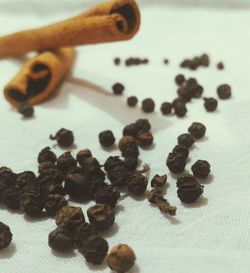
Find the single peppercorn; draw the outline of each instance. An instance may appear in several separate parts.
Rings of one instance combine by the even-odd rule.
[[[165,199],[164,200],[164,201],[158,203],[157,206],[161,212],[170,214],[171,215],[176,215],[176,210],[178,209],[174,206],[171,206],[169,202]]]
[[[193,122],[191,126],[188,129],[188,131],[192,137],[193,136],[195,139],[199,139],[203,138],[206,132],[206,128],[204,124],[197,122]]]
[[[106,187],[108,186],[97,189],[97,190],[94,197],[96,203],[107,204],[111,206],[111,207],[115,207],[115,206],[117,202],[120,197],[120,193],[119,191],[115,191],[110,187]]]
[[[217,69],[219,70],[223,70],[224,69],[224,65],[223,62],[219,62],[218,64],[217,62]]]
[[[50,195],[50,194],[53,195],[62,195],[62,196],[66,195],[65,188],[64,189],[63,185],[53,182],[48,182],[48,183],[41,185],[42,190],[47,194]]]
[[[63,195],[57,194],[49,194],[45,204],[45,209],[48,215],[52,216],[56,215],[57,211],[62,208],[62,207],[67,206],[67,202],[64,197]]]
[[[136,170],[136,169],[138,165],[138,158],[136,157],[126,157],[124,160],[125,167],[128,171],[132,171]]]
[[[137,196],[143,195],[145,193],[148,183],[148,178],[140,173],[136,173],[130,176],[129,177],[127,181],[128,191],[133,194]]]
[[[86,223],[82,223],[74,229],[74,239],[76,244],[80,247],[83,241],[87,239],[90,236],[99,234],[98,233],[96,227],[92,224]]]
[[[87,214],[90,222],[91,223],[96,226],[97,229],[100,230],[106,230],[110,228],[113,224],[115,220],[115,212],[113,208],[109,205],[105,204],[96,204],[96,205],[91,207],[87,210]]]
[[[55,216],[55,220],[57,225],[59,226],[63,226],[67,227],[71,229],[73,228],[73,229],[79,225],[85,222],[85,218],[81,208],[79,207],[69,206],[65,206],[58,210]]]
[[[52,140],[56,140],[59,146],[66,147],[68,147],[72,145],[74,141],[74,136],[72,131],[62,128],[57,132],[55,136],[50,135],[50,139]]]
[[[217,92],[217,93],[220,99],[226,99],[230,98],[232,94],[231,89],[231,87],[227,84],[223,84],[219,86],[218,85]]]
[[[129,270],[134,266],[136,258],[134,251],[133,252],[132,248],[125,244],[120,244],[112,249],[108,255],[107,258],[107,263],[111,270],[113,270],[117,272],[125,272]]]
[[[164,102],[163,104],[162,102],[161,109],[160,107],[161,112],[163,115],[167,115],[171,114],[172,110],[172,104],[168,102]]]
[[[57,159],[56,154],[52,152],[50,147],[46,146],[48,147],[46,147],[39,152],[38,157],[38,163],[40,164],[44,162],[50,162],[55,163]]]
[[[207,178],[210,172],[210,164],[205,160],[200,160],[196,161],[192,166],[191,169],[195,177],[203,179]]]
[[[0,223],[0,250],[8,247],[10,244],[12,240],[13,236],[9,227],[5,224],[1,222]]]
[[[76,174],[68,174],[65,180],[65,190],[66,192],[70,197],[71,198],[75,200],[79,200],[87,197],[89,185],[90,185],[90,180],[85,176],[86,175],[74,173]]]
[[[147,147],[152,145],[153,143],[154,138],[153,137],[152,133],[147,131],[140,131],[137,136],[137,140],[138,140],[140,146],[143,147]]]
[[[138,134],[141,131],[150,131],[151,127],[151,125],[148,119],[138,119],[135,123],[135,127]]]
[[[55,163],[54,163],[50,161],[46,162],[44,162],[39,164],[38,166],[38,170],[39,174],[41,174],[45,172],[50,169],[56,169],[56,167]]]
[[[155,101],[154,103],[153,99],[149,98],[147,98],[143,100],[142,103],[142,109],[145,113],[149,113],[154,112],[155,105]]]
[[[170,153],[167,158],[166,164],[169,169],[172,173],[179,173],[183,172],[186,166],[186,160],[181,153],[177,153],[173,152],[175,153]]]
[[[85,160],[83,165],[82,166],[84,173],[88,179],[92,180],[95,179],[100,179],[104,181],[105,179],[105,173],[102,171],[101,166],[97,160],[97,159],[93,157],[90,157]]]
[[[54,183],[58,183],[58,184],[63,182],[64,180],[64,174],[59,169],[55,168],[51,168],[43,170],[43,172],[37,177],[38,183],[42,185],[45,184],[53,182]]]
[[[113,145],[115,141],[115,138],[113,132],[110,130],[106,130],[99,133],[99,141],[101,145],[105,147],[109,147]]]
[[[177,193],[180,200],[185,203],[192,203],[194,202],[202,195],[204,186],[203,186],[199,183],[198,182],[193,175],[187,174],[177,179],[177,186],[178,188]]]
[[[185,85],[182,85],[178,88],[177,93],[179,97],[180,98],[185,102],[189,102],[192,98],[192,94],[190,89]]]
[[[185,76],[183,74],[179,74],[175,77],[175,81],[177,85],[182,85],[185,81]]]
[[[116,57],[114,60],[115,65],[120,65],[121,61],[119,57]]]
[[[215,111],[217,107],[218,103],[218,101],[214,98],[204,98],[204,105],[205,109],[209,112]]]
[[[135,124],[133,123],[126,125],[123,129],[123,136],[129,136],[136,137],[137,133],[137,129]]]
[[[170,63],[169,62],[169,61],[166,57],[164,60],[163,58],[163,63],[166,64]]]
[[[177,145],[173,148],[172,152],[175,153],[180,153],[185,160],[187,159],[189,155],[189,151],[186,147],[186,146],[181,145]]]
[[[64,173],[66,173],[70,168],[75,167],[77,166],[77,162],[71,154],[70,152],[64,152],[63,154],[58,157],[57,162],[57,166],[59,170],[60,170]]]
[[[20,205],[21,195],[22,193],[20,188],[18,187],[13,187],[6,189],[3,194],[3,202],[9,209],[16,210],[20,209]]]
[[[163,195],[162,197],[163,191],[163,189],[159,187],[156,187],[147,192],[147,200],[152,204],[156,204],[160,202],[163,202],[164,200]]]
[[[118,144],[118,147],[121,152],[127,144],[131,143],[135,144],[137,143],[134,137],[130,136],[123,136],[120,140]]]
[[[120,83],[117,83],[113,85],[112,88],[114,94],[117,95],[121,95],[125,89],[124,85]]]
[[[37,179],[35,174],[33,173],[35,172],[29,171],[25,171],[23,172],[18,174],[16,180],[16,184],[19,188],[23,189],[26,186],[30,184],[36,183]]]
[[[152,178],[151,183],[151,187],[153,187],[162,188],[166,183],[167,179],[167,175],[163,175],[161,176],[157,174]]]
[[[178,136],[178,144],[181,145],[185,146],[185,147],[189,148],[193,145],[195,141],[193,137],[194,136],[189,135],[191,134],[183,133],[185,134],[180,134],[182,135]]]
[[[135,96],[131,96],[127,98],[127,102],[128,106],[133,107],[135,107],[137,105],[138,101],[137,97]]]
[[[48,241],[49,246],[54,250],[60,252],[65,252],[70,251],[72,250],[74,246],[74,242],[73,235],[72,231],[64,227],[57,227],[56,229],[49,234]]]
[[[78,162],[80,165],[84,164],[84,160],[90,157],[92,157],[92,154],[90,150],[88,149],[83,149],[85,150],[81,150],[77,153],[76,158]]]
[[[184,117],[186,115],[187,111],[186,104],[183,102],[177,102],[179,103],[175,103],[174,107],[173,105],[175,115],[179,117]]]
[[[200,61],[202,66],[207,67],[208,67],[210,63],[210,59],[208,55],[209,54],[203,54],[202,56],[201,54]]]
[[[33,106],[27,103],[23,103],[23,105],[22,103],[18,109],[18,112],[23,115],[23,117],[29,118],[33,116],[34,114],[34,110]]]
[[[175,108],[177,104],[182,103],[184,103],[185,105],[185,103],[182,99],[178,97],[179,98],[175,98],[172,102],[172,107]]]
[[[137,144],[135,143],[127,143],[121,150],[123,158],[124,157],[133,157],[138,158],[139,154],[139,150]],[[146,143],[146,140],[145,141]]]

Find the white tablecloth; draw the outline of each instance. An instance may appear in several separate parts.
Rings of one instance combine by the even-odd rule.
[[[157,173],[162,174],[167,173],[169,186],[167,193],[169,201],[177,206],[177,217],[164,216],[155,208],[150,206],[146,200],[138,200],[128,197],[119,202],[119,211],[115,225],[112,230],[105,235],[111,247],[119,243],[126,243],[132,246],[137,256],[137,265],[130,273],[160,273],[164,272],[179,273],[222,273],[250,273],[250,205],[249,201],[250,189],[249,177],[250,145],[250,125],[249,121],[250,87],[249,69],[250,63],[250,12],[247,8],[249,1],[232,3],[225,8],[216,9],[216,4],[192,6],[192,1],[186,1],[184,6],[169,1],[144,5],[141,0],[142,22],[141,32],[132,41],[111,44],[88,46],[78,48],[78,57],[72,74],[62,86],[60,95],[54,99],[35,108],[35,118],[25,121],[13,110],[3,97],[0,101],[0,165],[7,165],[17,172],[28,170],[37,171],[36,154],[44,147],[52,144],[47,136],[62,127],[74,130],[77,146],[73,151],[74,155],[80,148],[89,147],[102,163],[109,154],[119,154],[117,150],[110,152],[103,150],[99,145],[97,135],[102,130],[111,128],[118,140],[121,136],[123,126],[140,118],[147,118],[152,122],[155,139],[155,149],[141,151],[141,158],[151,166],[150,178]],[[11,246],[0,253],[0,271],[4,273],[85,272],[111,272],[105,265],[97,267],[86,264],[84,258],[76,251],[70,255],[53,254],[47,244],[48,233],[56,227],[53,219],[33,220],[1,207],[1,215],[0,220],[9,225],[14,235]],[[207,135],[205,139],[196,143],[187,166],[187,171],[197,159],[207,159],[212,165],[212,175],[205,185],[204,194],[197,203],[188,206],[181,204],[176,194],[175,179],[169,173],[165,164],[167,155],[175,144],[177,136],[185,131],[193,121],[203,122],[207,127]],[[85,7],[84,1],[9,1],[0,1],[0,34],[43,25],[81,12]],[[188,115],[182,119],[174,117],[164,117],[159,113],[160,102],[169,101],[176,97],[175,75],[180,72],[184,73],[187,77],[194,76],[204,85],[206,96],[216,96],[216,87],[222,83],[229,83],[233,89],[233,98],[227,101],[219,101],[218,111],[214,113],[205,113],[202,100],[195,100],[188,105]],[[208,51],[212,63],[209,68],[191,72],[179,68],[180,61],[185,57],[191,57]],[[130,95],[136,95],[141,100],[146,97],[153,97],[157,103],[156,112],[148,115],[141,112],[139,107],[130,110],[126,105],[126,98]],[[1,60],[0,65],[0,84],[1,90],[22,66],[18,60]],[[114,66],[112,60],[117,56],[124,58],[134,56],[148,57],[151,65],[128,68]],[[116,97],[108,93],[111,87],[118,80],[126,85],[124,96]],[[226,69],[222,72],[216,69],[215,64],[221,60],[225,62]],[[161,63],[164,57],[169,58],[170,64],[165,66]],[[64,151],[55,146],[54,150],[58,155]],[[89,205],[81,205],[84,211]]]

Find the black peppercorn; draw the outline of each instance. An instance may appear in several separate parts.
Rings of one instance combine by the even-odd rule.
[[[152,178],[151,183],[151,187],[155,187],[159,188],[163,187],[166,183],[167,179],[167,175],[163,175],[161,176],[157,174]]]
[[[154,99],[148,98],[147,98],[143,100],[142,103],[142,109],[145,113],[149,113],[154,112],[155,104],[153,100]]]
[[[218,101],[214,98],[204,98],[204,105],[205,109],[209,112],[215,111],[217,107],[218,103]]]
[[[113,92],[115,95],[121,95],[125,89],[124,85],[120,83],[117,83],[112,86]]]
[[[186,147],[186,146],[181,145],[177,145],[173,148],[172,152],[175,153],[180,153],[185,160],[188,158],[189,154],[189,152],[187,148]]]
[[[56,169],[56,167],[55,163],[54,163],[50,161],[46,162],[44,162],[39,164],[38,166],[38,170],[39,174],[41,174],[45,172],[50,169]]]
[[[164,102],[164,104],[163,102],[160,109],[163,115],[167,115],[171,114],[172,110],[172,104],[168,102]]]
[[[82,164],[83,171],[84,169],[84,173],[90,180],[97,179],[102,179],[104,182],[105,178],[105,174],[102,170],[100,165],[96,158],[92,157],[90,157],[85,160],[83,166]]]
[[[99,133],[99,141],[101,145],[105,147],[109,147],[113,145],[115,141],[115,138],[112,131],[110,130],[106,130]]]
[[[193,136],[195,139],[199,139],[203,138],[206,132],[206,128],[203,124],[198,122],[194,122],[188,129],[188,131],[192,137]]]
[[[193,137],[189,134],[185,133],[186,134],[180,134],[182,135],[178,136],[178,144],[181,145],[185,146],[185,147],[189,148],[193,145],[195,141]]]
[[[200,98],[204,90],[204,89],[201,85],[197,84],[198,85],[193,86],[190,91],[193,98]]]
[[[87,262],[97,265],[101,264],[106,256],[109,248],[107,241],[103,238],[99,236],[95,235],[91,235],[84,240],[82,242],[80,245],[78,245],[79,250],[84,256]]]
[[[115,220],[115,214],[114,209],[110,206],[106,204],[96,204],[96,205],[91,207],[87,210],[87,214],[90,222],[91,223],[96,226],[97,229],[100,230],[106,230],[110,228],[113,224]]]
[[[21,191],[22,190],[18,187],[13,187],[6,189],[3,194],[3,203],[10,209],[15,210],[20,209]]]
[[[51,151],[50,147],[46,146],[48,147],[46,147],[39,152],[38,157],[38,163],[49,162],[55,163],[57,158],[55,154]]]
[[[128,171],[132,171],[136,170],[138,163],[138,158],[136,157],[126,157],[124,160],[125,167]]]
[[[186,104],[185,103],[181,98],[177,98],[175,99],[174,99],[172,103],[172,107],[175,108],[177,104],[182,103]]]
[[[148,180],[147,177],[139,173],[136,173],[130,176],[129,177],[127,181],[128,191],[133,194],[137,196],[143,195],[145,192],[148,184]]]
[[[230,98],[232,93],[231,91],[231,87],[227,84],[224,84],[220,85],[217,89],[217,93],[220,99],[226,99]]]
[[[137,136],[137,140],[138,140],[140,146],[143,147],[147,147],[152,145],[154,139],[152,133],[147,131],[140,131]]]
[[[175,153],[170,153],[168,156],[166,163],[167,166],[172,173],[180,173],[184,171],[186,164],[186,160],[181,153],[177,153],[173,152]]]
[[[42,185],[45,184],[53,182],[54,183],[62,183],[64,180],[64,174],[58,169],[54,168],[51,168],[43,170],[43,172],[37,177],[38,183]]]
[[[184,75],[180,74],[179,74],[175,77],[175,81],[177,85],[181,85],[185,82],[185,78]]]
[[[209,56],[207,54],[203,54],[200,58],[201,64],[202,66],[207,67],[209,66],[210,62]]]
[[[197,161],[193,164],[191,168],[193,173],[195,177],[203,179],[207,178],[210,172],[210,164],[205,160],[199,160]]]
[[[120,193],[119,191],[115,191],[110,187],[106,187],[108,186],[97,189],[97,190],[94,197],[95,198],[95,202],[98,203],[107,204],[111,206],[111,207],[115,207],[115,206],[117,202],[120,197]]]
[[[131,269],[134,265],[136,258],[134,251],[133,252],[132,248],[125,244],[120,244],[112,249],[110,253],[108,254],[107,259],[108,266],[109,266],[111,270],[113,270],[117,272],[125,272]]]
[[[59,169],[63,172],[66,173],[70,168],[75,167],[76,167],[77,163],[77,162],[71,154],[70,152],[64,152],[63,154],[58,157],[57,161],[57,165],[58,169]]]
[[[52,140],[56,140],[59,145],[60,146],[64,147],[68,147],[72,145],[74,141],[74,136],[72,131],[62,128],[57,132],[55,136],[50,135],[50,139]]]
[[[94,199],[95,194],[97,191],[99,189],[105,186],[107,184],[105,184],[103,179],[95,178],[94,179],[90,179],[90,181],[88,191],[88,199]]]
[[[136,127],[134,123],[133,123],[126,125],[123,130],[123,136],[129,136],[136,137],[137,133],[137,131]]]
[[[52,216],[56,215],[57,211],[62,208],[62,207],[67,206],[67,202],[64,197],[63,195],[57,194],[49,194],[45,204],[45,209],[48,215]]]
[[[217,65],[218,70],[223,70],[224,69],[224,65],[223,62],[219,62]]]
[[[169,62],[169,61],[166,57],[163,61],[164,64],[168,64]]]
[[[82,225],[77,226],[74,230],[74,235],[75,243],[80,247],[83,241],[87,239],[90,236],[94,235],[98,235],[98,233],[96,228],[93,224],[85,223],[80,224]]]
[[[1,167],[0,170],[0,196],[2,195],[2,191],[5,189],[15,185],[17,177],[17,175],[9,168],[5,167]]]
[[[8,247],[12,240],[13,236],[10,230],[9,226],[8,226],[5,224],[1,222],[0,223],[0,250]]]
[[[180,200],[185,203],[192,203],[194,202],[202,195],[204,186],[203,186],[196,180],[194,176],[188,174],[178,178],[177,181],[177,186],[178,188],[177,193]]]
[[[135,144],[137,143],[134,137],[130,136],[125,136],[121,138],[118,144],[118,148],[119,148],[121,152],[127,144],[131,143]]]
[[[92,154],[90,150],[88,149],[83,149],[85,150],[80,150],[77,154],[76,156],[77,160],[80,165],[83,165],[85,160],[86,159],[93,156],[92,155]]]
[[[81,208],[79,207],[69,206],[65,206],[58,210],[55,217],[56,223],[59,226],[64,226],[68,228],[73,229],[79,225],[85,222],[85,218]]]
[[[88,193],[88,189],[90,184],[90,181],[85,175],[81,174],[70,174],[69,176],[68,174],[65,180],[65,190],[68,195],[73,199],[75,200],[79,200],[86,197]]]
[[[173,107],[174,109],[175,115],[179,117],[182,117],[186,115],[187,111],[186,104],[183,102],[177,102],[179,103],[175,103]]]
[[[56,229],[49,234],[48,241],[49,246],[54,250],[59,252],[63,252],[70,251],[74,248],[74,244],[73,233],[68,229],[64,227],[57,227]]]
[[[115,65],[120,65],[121,60],[120,59],[119,57],[116,57],[114,60]]]
[[[18,109],[18,112],[24,116],[22,117],[26,117],[29,118],[33,116],[34,114],[34,110],[33,106],[27,103],[23,103],[23,105],[22,103]]]
[[[64,187],[63,188],[62,184],[60,184],[50,181],[52,182],[49,182],[45,184],[41,185],[43,191],[49,195],[51,194],[54,195],[56,194],[63,195],[63,196],[67,194],[66,193]]]
[[[17,176],[16,183],[18,187],[22,189],[26,186],[30,184],[36,183],[37,177],[36,179],[36,175],[33,172],[29,171],[25,171],[23,172],[18,174]]]
[[[135,143],[130,142],[123,146],[122,150],[121,148],[122,156],[125,157],[133,157],[138,158],[139,152],[139,150],[137,144]]]
[[[137,97],[135,96],[131,96],[127,98],[127,102],[128,106],[133,107],[135,107],[137,105],[138,101]]]
[[[185,85],[181,85],[178,89],[177,91],[179,98],[180,98],[185,102],[189,102],[192,98],[192,94],[190,89]]]
[[[139,133],[141,131],[150,131],[151,127],[151,125],[149,121],[147,120],[149,119],[138,119],[135,123],[135,125],[137,133]]]

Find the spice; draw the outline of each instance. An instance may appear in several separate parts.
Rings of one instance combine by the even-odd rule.
[[[82,240],[81,244],[78,245],[79,250],[84,256],[87,262],[91,263],[95,265],[98,265],[102,263],[108,252],[108,248],[109,248],[107,241],[103,238],[99,236],[95,235],[90,235],[92,236],[88,236],[85,240]]]
[[[18,174],[16,180],[16,186],[21,189],[22,189],[26,186],[33,183],[36,183],[36,179],[37,179],[35,174],[33,172],[29,171],[25,171],[23,172]]]
[[[67,227],[72,229],[85,222],[85,218],[81,208],[79,207],[70,206],[66,206],[62,208],[56,213],[55,220],[57,225]]]
[[[184,102],[178,102],[173,105],[174,111],[176,116],[181,117],[185,116],[187,112],[187,110],[186,106]]]
[[[57,194],[49,194],[45,204],[45,209],[48,215],[52,216],[56,215],[57,211],[62,208],[62,207],[67,206],[67,202],[64,197],[63,195]]]
[[[135,124],[133,123],[126,125],[123,130],[123,136],[129,136],[136,137],[137,133],[137,129]]]
[[[205,109],[209,112],[215,111],[217,107],[218,103],[218,101],[214,98],[204,98],[204,105]]]
[[[20,209],[21,191],[19,187],[13,187],[6,189],[3,193],[3,202],[9,209],[16,210]]]
[[[111,130],[107,130],[105,131],[101,131],[103,132],[99,133],[99,141],[101,145],[105,147],[109,147],[113,145],[115,141],[115,138],[112,131]]]
[[[27,103],[23,103],[23,105],[22,103],[18,109],[18,112],[23,115],[23,117],[29,118],[33,116],[34,114],[34,110],[33,106]]]
[[[53,182],[49,182],[41,186],[43,191],[49,195],[51,194],[52,195],[62,195],[62,196],[66,195],[66,193],[64,187],[60,184]]]
[[[169,61],[166,57],[163,61],[164,64],[168,64],[169,62]]]
[[[127,181],[128,191],[133,194],[137,196],[143,195],[145,193],[147,186],[148,182],[148,178],[140,173],[137,173],[136,171],[136,173],[130,176],[129,177]]]
[[[138,158],[139,154],[139,150],[137,144],[132,142],[130,142],[123,146],[122,150],[121,148],[122,156],[125,157],[133,157]],[[145,142],[147,141],[146,139]]]
[[[178,188],[177,193],[180,200],[185,203],[192,203],[194,202],[202,195],[204,186],[203,186],[199,183],[198,182],[193,175],[187,174],[177,179],[177,186]]]
[[[57,165],[58,169],[65,173],[70,169],[70,168],[75,167],[77,166],[77,162],[71,154],[70,152],[64,152],[63,154],[58,157],[57,161]]]
[[[137,143],[134,137],[130,136],[125,136],[121,138],[118,144],[118,148],[122,151],[127,145],[128,144],[132,143],[135,144]]]
[[[146,57],[145,59],[137,58],[133,58],[129,57],[131,58],[126,59],[125,64],[126,66],[139,65],[144,64],[148,64],[149,62],[149,61]]]
[[[172,104],[168,102],[164,102],[164,104],[163,102],[160,109],[163,115],[167,115],[171,114],[172,110]]]
[[[118,191],[113,190],[111,187],[107,186],[106,187],[102,187],[98,189],[97,190],[94,197],[95,197],[95,201],[96,203],[107,204],[111,206],[111,207],[115,207],[115,206],[117,202],[120,197],[120,192]]]
[[[192,98],[192,94],[190,89],[185,85],[181,85],[178,89],[177,91],[179,98],[180,98],[185,102],[189,102]]]
[[[178,135],[178,144],[181,145],[185,146],[186,148],[190,148],[194,143],[195,142],[194,138],[189,134],[185,133],[183,135],[182,133],[179,137]]]
[[[124,160],[125,167],[128,171],[132,171],[136,170],[138,163],[138,158],[136,157],[126,157]]]
[[[143,147],[147,147],[152,145],[154,139],[152,133],[148,131],[140,131],[137,136],[137,140],[138,140],[140,146]]]
[[[120,58],[116,57],[114,60],[115,65],[120,65],[121,61]]]
[[[173,148],[172,152],[175,153],[180,153],[185,160],[187,160],[188,156],[189,156],[189,152],[187,148],[186,147],[186,146],[181,145],[177,145]]]
[[[50,135],[50,139],[52,140],[56,140],[59,146],[66,147],[66,148],[72,145],[74,141],[74,136],[72,131],[62,128],[57,132],[55,136]]]
[[[137,105],[138,101],[137,97],[135,96],[131,96],[127,98],[127,102],[128,106],[133,107],[135,107]]]
[[[217,89],[217,93],[220,99],[226,99],[230,98],[232,94],[231,89],[231,87],[227,84],[224,84],[220,85]]]
[[[65,252],[70,251],[73,249],[74,245],[73,232],[68,229],[64,227],[57,227],[56,229],[49,234],[48,241],[49,246],[54,250],[60,252]]]
[[[120,244],[112,249],[108,255],[107,258],[107,263],[111,270],[113,270],[120,273],[121,272],[125,272],[129,270],[134,266],[136,258],[134,251],[133,252],[132,248],[125,244]]]
[[[179,74],[175,77],[175,81],[177,85],[182,85],[185,81],[185,76],[183,74]]]
[[[86,240],[89,236],[93,235],[97,235],[98,233],[95,226],[93,224],[85,223],[80,224],[82,225],[77,226],[74,230],[74,239],[76,244],[80,247],[80,246],[84,240]]]
[[[196,161],[192,166],[191,169],[195,177],[203,179],[207,178],[210,172],[210,164],[205,160],[200,160]]]
[[[37,179],[38,179],[38,183],[42,185],[43,184],[45,184],[49,182],[58,183],[62,183],[64,180],[64,174],[58,169],[54,168],[51,168],[43,170],[43,172],[39,175]]]
[[[217,66],[218,70],[223,70],[224,69],[224,65],[223,62],[219,62],[218,64],[217,62]]]
[[[188,131],[192,137],[193,136],[195,139],[199,139],[203,138],[206,132],[206,126],[201,123],[197,122],[193,122],[191,126],[188,129]]]
[[[9,227],[5,224],[1,222],[0,223],[0,250],[8,247],[10,244],[12,240],[13,236]]]
[[[100,230],[106,230],[110,228],[113,224],[115,220],[115,214],[114,209],[110,206],[106,204],[96,204],[96,205],[91,207],[87,210],[87,214],[90,222],[91,223],[96,226],[97,229]]]
[[[188,68],[192,70],[196,70],[199,66],[208,67],[210,62],[209,57],[207,54],[204,54],[200,56],[195,56],[194,58],[190,59],[186,59],[181,62],[180,66],[184,68]]]
[[[186,160],[181,153],[177,153],[173,152],[175,153],[170,153],[168,156],[166,163],[167,166],[172,173],[180,173],[184,171],[186,164]]]
[[[135,123],[135,125],[137,133],[139,133],[141,131],[150,131],[151,127],[151,125],[148,119],[138,119]]]
[[[65,190],[68,195],[73,199],[75,200],[79,200],[85,198],[86,198],[87,195],[90,182],[88,178],[84,175],[75,173],[75,174],[68,174],[65,180]]]
[[[83,165],[85,160],[86,159],[93,156],[92,155],[92,154],[90,150],[88,149],[83,149],[85,150],[80,150],[77,154],[76,156],[77,160],[80,165]]]
[[[149,113],[154,112],[155,104],[153,100],[154,99],[148,98],[147,98],[143,100],[142,103],[142,109],[145,113]]]
[[[38,163],[49,162],[55,163],[57,159],[57,158],[54,152],[52,152],[50,147],[46,146],[48,147],[46,147],[39,152],[38,157]]]
[[[151,183],[151,187],[162,188],[166,183],[167,179],[167,175],[163,175],[161,176],[157,174],[152,178]]]
[[[124,85],[120,83],[117,83],[113,85],[112,88],[114,94],[117,95],[121,95],[125,89]]]

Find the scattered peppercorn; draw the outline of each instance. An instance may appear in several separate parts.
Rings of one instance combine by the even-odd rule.
[[[85,175],[76,173],[74,174],[67,175],[66,179],[65,180],[65,190],[68,195],[73,199],[76,200],[80,200],[87,197],[88,191],[88,190],[90,183],[89,179]]]
[[[124,85],[120,83],[117,83],[112,86],[113,92],[115,95],[121,95],[125,89]]]
[[[123,136],[129,136],[136,137],[137,133],[137,129],[135,124],[133,123],[126,125],[123,129]]]
[[[151,125],[149,121],[147,120],[149,119],[138,119],[135,123],[135,127],[138,134],[141,131],[150,131],[151,127]]]
[[[177,193],[180,200],[185,203],[192,203],[194,202],[202,195],[204,186],[199,183],[198,182],[193,175],[187,174],[177,179],[177,186],[178,188]]]
[[[205,109],[209,112],[215,111],[217,107],[218,103],[218,101],[214,98],[204,98],[204,105]]]
[[[62,208],[62,207],[67,206],[67,202],[64,197],[63,195],[57,194],[49,194],[45,204],[45,209],[48,214],[48,215],[52,216],[56,215],[57,211]]]
[[[10,244],[12,240],[13,235],[12,234],[10,228],[5,224],[1,222],[0,223],[0,250],[8,247]]]
[[[227,84],[224,84],[220,85],[217,89],[217,93],[220,99],[226,99],[230,98],[232,93],[231,91],[231,87]]]
[[[125,272],[129,270],[134,266],[136,258],[134,251],[133,252],[132,248],[125,244],[120,244],[112,249],[108,255],[107,258],[107,263],[111,270],[113,270],[117,272]]]
[[[210,164],[205,160],[200,160],[196,161],[192,166],[191,169],[195,177],[203,179],[207,178],[210,172]]]
[[[65,173],[70,169],[70,168],[75,167],[77,166],[77,162],[71,154],[70,152],[65,152],[57,158],[57,165],[58,169]]]
[[[181,153],[176,153],[174,152],[169,154],[167,159],[166,164],[169,169],[172,173],[180,173],[184,171],[186,164],[186,160]]]
[[[132,171],[136,170],[136,169],[138,165],[138,158],[136,157],[126,157],[124,160],[125,167],[128,171]]]
[[[201,123],[197,122],[193,122],[191,126],[188,129],[188,133],[189,131],[190,135],[196,139],[200,139],[203,138],[206,132],[206,126]]]
[[[154,139],[152,133],[148,131],[140,131],[137,136],[137,140],[138,140],[140,146],[143,147],[147,147],[152,145]]]
[[[85,223],[83,223],[79,225],[74,229],[74,235],[75,243],[78,245],[76,246],[80,246],[82,242],[90,236],[92,235],[96,235],[98,234],[96,228],[93,224]]]
[[[113,132],[110,130],[106,130],[99,133],[99,141],[101,145],[105,147],[109,147],[113,145],[115,141],[115,138]]]
[[[81,208],[79,207],[69,206],[65,206],[58,210],[55,216],[56,223],[58,226],[62,226],[67,227],[71,229],[76,227],[81,224],[85,222],[85,218]]]
[[[185,81],[185,76],[183,74],[179,74],[175,77],[175,81],[177,85],[182,85]]]
[[[164,64],[168,64],[169,62],[170,61],[166,58],[163,60]]]
[[[52,140],[56,140],[59,146],[66,147],[68,147],[72,145],[74,141],[74,136],[72,131],[62,128],[57,132],[55,136],[50,135],[50,139]]]
[[[38,163],[49,162],[55,163],[57,158],[54,152],[52,152],[50,147],[46,146],[48,147],[46,147],[39,152],[38,157]]]
[[[184,117],[186,115],[187,111],[186,104],[182,102],[177,102],[179,103],[175,103],[174,107],[173,105],[174,111],[176,116],[180,117]]]
[[[76,156],[77,160],[80,165],[83,165],[85,160],[86,159],[93,156],[92,155],[92,154],[90,150],[88,149],[83,149],[85,150],[80,150],[77,154]]]
[[[161,176],[157,174],[152,178],[151,183],[151,187],[153,187],[162,188],[166,183],[167,179],[167,175],[163,175]]]
[[[217,65],[218,70],[223,70],[224,69],[224,65],[223,62],[219,62]]]
[[[181,145],[177,145],[173,148],[172,152],[175,153],[180,153],[185,160],[188,158],[189,154],[189,152],[187,148],[186,147],[186,146]]]
[[[193,137],[189,134],[185,133],[183,135],[182,133],[179,137],[178,135],[178,144],[181,145],[185,146],[185,147],[189,148],[193,145],[195,141]]]
[[[23,117],[29,118],[33,116],[34,114],[34,110],[33,106],[27,103],[22,103],[24,104],[21,104],[18,110],[19,113],[23,115]]]
[[[163,102],[160,109],[163,115],[167,115],[171,114],[172,110],[172,104],[168,102],[164,102],[164,104]]]
[[[145,192],[147,187],[148,181],[147,177],[145,176],[140,173],[136,173],[130,176],[129,177],[127,181],[128,191],[133,194],[137,196],[143,195]]]
[[[121,61],[120,58],[116,57],[114,60],[115,65],[120,65]]]
[[[135,96],[131,96],[127,98],[127,102],[128,106],[133,107],[135,107],[137,105],[138,101],[137,97]]]
[[[120,192],[118,191],[114,191],[111,187],[107,187],[107,186],[98,189],[95,194],[95,201],[96,203],[107,204],[111,206],[111,207],[115,207],[115,206],[117,202],[120,197]]]
[[[16,210],[20,209],[21,191],[22,190],[18,187],[13,187],[6,189],[3,194],[3,202],[9,209]]]
[[[137,143],[134,137],[128,135],[124,135],[126,136],[123,136],[120,140],[118,144],[118,148],[120,149],[121,152],[127,145],[127,144],[131,144],[131,143],[135,144]]]
[[[149,113],[154,112],[155,104],[153,100],[154,99],[148,98],[147,98],[143,100],[142,103],[142,109],[145,113]]]

